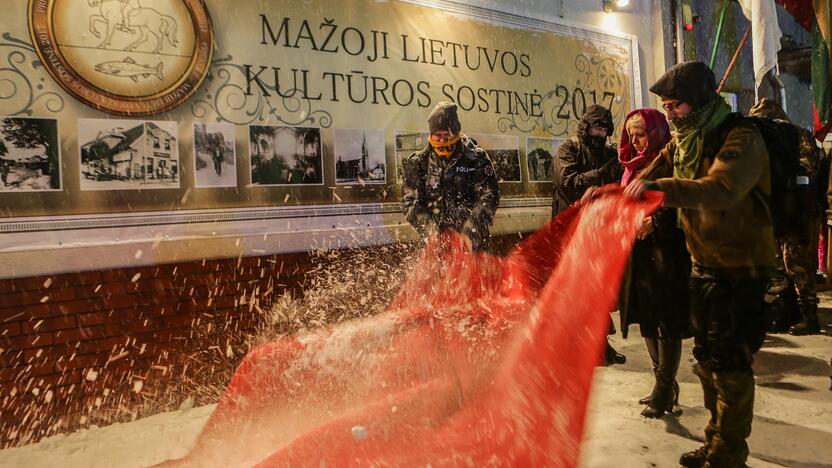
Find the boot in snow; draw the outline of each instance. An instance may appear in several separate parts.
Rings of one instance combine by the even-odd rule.
[[[704,466],[708,450],[708,445],[704,445],[694,450],[683,454],[682,454],[679,460],[680,465],[686,468],[700,468]]]
[[[801,321],[789,329],[789,333],[792,335],[799,336],[816,334],[820,333],[820,327],[817,312],[817,304],[806,303],[800,305],[801,312],[803,317]]]

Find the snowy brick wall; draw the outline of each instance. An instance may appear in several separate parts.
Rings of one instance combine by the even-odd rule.
[[[212,379],[225,378],[245,352],[246,340],[258,322],[259,311],[287,289],[299,286],[310,257],[305,254],[206,261],[6,280],[0,280],[0,447],[23,444],[50,434],[87,426],[131,419],[178,406],[185,395],[206,401],[214,397]]]
[[[311,295],[305,304],[277,300],[278,306],[291,308],[295,323],[272,330],[278,334],[332,319],[322,312],[328,308],[351,310],[339,321],[385,309],[387,295],[395,292],[402,277],[402,260],[412,248],[374,247],[344,251],[338,263],[325,255],[326,268],[310,253],[301,253],[203,261],[24,278],[0,280],[0,448],[25,444],[52,434],[71,431],[94,424],[100,426],[119,421],[127,421],[176,408],[187,398],[187,404],[215,403],[240,360],[252,344],[264,336],[254,336],[264,316],[268,320],[271,303],[290,291],[295,298],[310,293],[304,286],[311,280]],[[505,253],[524,236],[514,233],[495,237],[495,252]],[[370,283],[385,291],[366,304],[360,291]],[[308,312],[311,317],[294,317]],[[367,267],[375,274],[365,275]]]

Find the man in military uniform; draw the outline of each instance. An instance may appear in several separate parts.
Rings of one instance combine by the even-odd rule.
[[[424,150],[414,153],[403,161],[403,183],[402,206],[407,220],[423,237],[450,229],[461,233],[470,238],[474,251],[488,251],[491,246],[490,227],[499,202],[500,193],[493,165],[485,151],[477,147],[475,142],[462,133],[456,104],[443,101],[438,103],[429,116],[428,120],[430,133],[429,144]]]
[[[807,231],[799,236],[789,236],[777,239],[778,247],[778,272],[769,287],[769,293],[776,293],[781,296],[772,327],[773,332],[789,332],[796,335],[817,334],[820,330],[817,314],[818,299],[815,274],[818,266],[818,238],[822,213],[822,195],[818,189],[818,176],[822,155],[809,131],[798,127],[800,138],[799,156],[802,169],[806,176],[808,189],[804,207],[807,220]],[[758,116],[790,123],[790,119],[777,102],[768,98],[763,98],[750,110],[749,115]],[[793,304],[796,290],[796,311]]]

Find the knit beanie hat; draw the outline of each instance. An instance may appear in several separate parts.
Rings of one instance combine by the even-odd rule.
[[[428,118],[429,130],[431,134],[441,130],[447,130],[454,134],[458,134],[462,128],[458,117],[456,104],[445,101],[440,101],[432,110]]]

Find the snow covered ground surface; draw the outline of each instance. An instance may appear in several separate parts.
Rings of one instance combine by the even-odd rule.
[[[650,420],[640,416],[641,406],[636,401],[650,392],[652,381],[649,359],[638,331],[634,329],[626,341],[615,335],[611,341],[628,359],[626,364],[597,370],[590,406],[581,466],[596,468],[675,467],[680,453],[699,447],[708,415],[701,402],[701,390],[691,370],[690,340],[686,340],[680,375],[682,416]],[[764,347],[756,356],[757,388],[753,428],[750,440],[751,456],[748,463],[751,468],[774,467],[832,467],[832,397],[829,361],[832,356],[832,336],[793,337],[788,335],[770,335]],[[213,409],[213,405],[160,414],[133,422],[83,430],[72,434],[55,436],[32,445],[0,451],[0,467],[144,467],[185,455]],[[823,302],[822,321],[828,325],[832,321],[832,296],[826,295]]]

